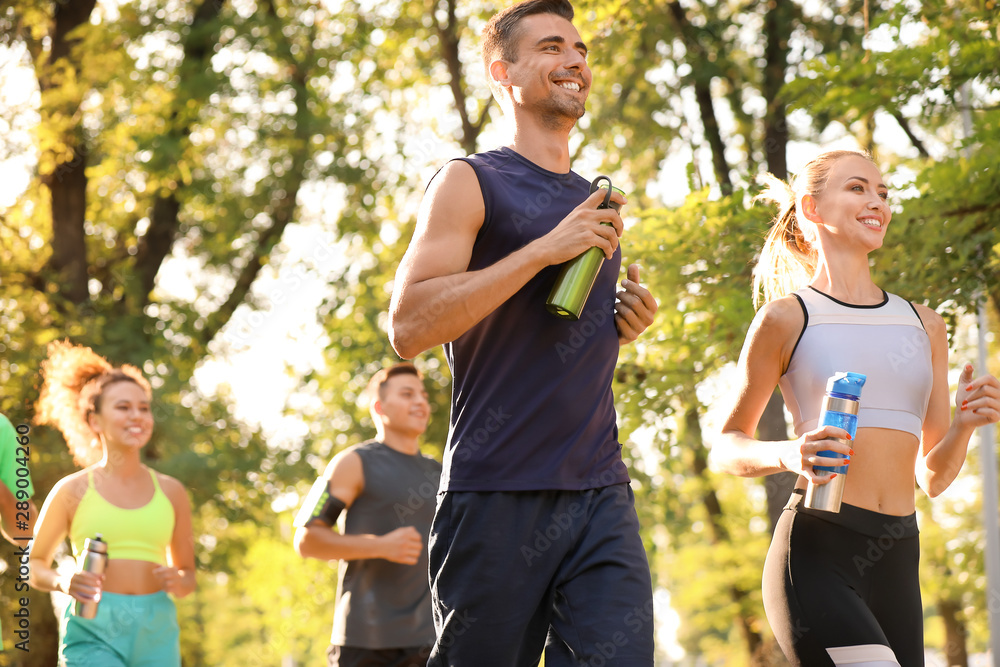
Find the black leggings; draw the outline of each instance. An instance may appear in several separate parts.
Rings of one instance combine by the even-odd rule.
[[[871,657],[871,664],[887,664],[885,647],[890,647],[901,667],[923,667],[923,621],[918,576],[919,546],[915,513],[904,517],[883,514],[844,504],[838,514],[804,508],[802,492],[796,489],[779,519],[767,556],[763,576],[763,598],[768,621],[786,657],[795,666],[837,665],[832,655],[854,652]],[[869,647],[855,649],[837,647]]]

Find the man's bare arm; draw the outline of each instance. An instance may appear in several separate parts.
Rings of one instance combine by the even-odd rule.
[[[469,272],[468,267],[476,237],[485,219],[485,208],[479,183],[473,168],[462,160],[448,164],[432,182],[422,202],[413,238],[396,274],[389,315],[389,336],[394,349],[404,358],[411,358],[424,351],[457,338],[495,310],[545,267],[567,261],[590,247],[601,247],[607,257],[614,254],[622,228],[621,219],[613,209],[596,209],[604,193],[596,192],[575,209],[548,234],[530,243],[489,267]],[[615,197],[623,204],[625,199],[616,193]],[[600,225],[610,221],[613,226]]]

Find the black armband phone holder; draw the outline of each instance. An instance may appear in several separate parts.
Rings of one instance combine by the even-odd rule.
[[[315,520],[319,520],[332,527],[336,525],[340,515],[346,506],[341,500],[330,494],[329,489],[329,480],[322,476],[314,484],[304,501],[293,523],[294,528],[305,527]]]

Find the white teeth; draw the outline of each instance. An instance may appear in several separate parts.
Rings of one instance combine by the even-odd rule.
[[[880,229],[882,225],[880,220],[867,218],[869,219],[861,219],[860,222],[865,225],[875,229]]]
[[[581,89],[580,85],[576,83],[568,82],[560,83],[558,85],[563,88],[575,91],[580,91]]]

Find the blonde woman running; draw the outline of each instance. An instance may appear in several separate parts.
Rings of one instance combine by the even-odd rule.
[[[764,196],[781,206],[755,273],[755,293],[762,290],[766,301],[751,325],[740,359],[737,397],[712,456],[720,468],[739,476],[754,477],[790,470],[799,474],[797,485],[776,527],[762,578],[767,617],[784,652],[793,665],[923,666],[922,613],[918,577],[919,549],[914,498],[914,479],[931,498],[943,492],[960,473],[974,428],[1000,419],[1000,384],[990,374],[974,379],[971,364],[961,371],[952,418],[948,384],[948,348],[945,323],[935,311],[883,291],[870,277],[869,255],[881,246],[892,217],[881,172],[868,156],[847,150],[823,153],[806,165],[791,187],[772,177]],[[817,424],[827,378],[842,370],[866,374],[855,439],[848,445],[827,438],[850,438],[845,430]],[[851,457],[840,513],[805,508],[802,495],[808,482],[825,483],[813,470],[813,465],[840,466],[843,461],[819,454],[826,449]],[[763,443],[754,437],[760,415],[777,384],[794,419],[795,440]],[[878,545],[878,558],[872,558],[871,544]]]

